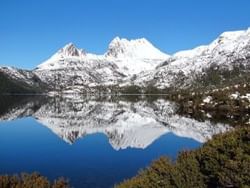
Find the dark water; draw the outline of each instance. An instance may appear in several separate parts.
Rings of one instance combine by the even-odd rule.
[[[22,97],[7,97],[0,99],[1,108],[0,113],[0,174],[13,174],[23,172],[31,172],[36,171],[51,179],[63,176],[68,178],[72,186],[76,188],[93,188],[98,187],[105,188],[111,187],[116,183],[133,176],[137,173],[139,169],[146,167],[152,160],[156,159],[160,156],[165,155],[174,159],[181,150],[197,148],[214,134],[224,131],[229,127],[222,124],[213,124],[208,121],[203,122],[199,122],[193,119],[182,117],[176,114],[178,107],[176,104],[161,99],[157,99],[151,102],[144,100],[134,101],[115,99],[102,99],[102,100],[77,96],[70,96],[57,98],[39,97]]]

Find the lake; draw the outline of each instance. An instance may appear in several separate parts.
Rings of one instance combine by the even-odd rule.
[[[72,186],[76,188],[108,188],[121,181],[136,175],[137,172],[148,165],[154,160],[163,155],[171,157],[174,161],[179,151],[198,148],[215,134],[228,130],[230,126],[218,123],[213,123],[208,120],[201,122],[191,118],[178,115],[178,105],[172,102],[159,98],[153,100],[149,100],[139,96],[115,97],[110,96],[102,97],[71,95],[58,97],[38,96],[0,96],[0,174],[13,174],[23,172],[31,172],[36,171],[47,177],[51,180],[62,176],[68,178]]]

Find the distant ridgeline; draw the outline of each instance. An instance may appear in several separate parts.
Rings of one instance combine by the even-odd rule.
[[[247,83],[250,81],[250,29],[243,31],[225,32],[208,45],[195,48],[191,50],[183,51],[177,53],[171,56],[160,51],[145,39],[131,40],[116,38],[109,44],[108,51],[102,55],[97,55],[85,52],[85,51],[76,47],[71,43],[59,50],[49,59],[30,71],[7,67],[0,68],[0,93],[26,93],[55,91],[61,93],[128,93],[168,93],[185,90],[194,91],[203,91],[231,86],[238,84]]]

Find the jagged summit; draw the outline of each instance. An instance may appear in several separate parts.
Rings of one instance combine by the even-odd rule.
[[[118,43],[118,45],[123,43],[127,44],[125,43],[137,44],[135,43],[140,44],[150,44],[150,42],[146,39],[145,38],[133,39],[129,40],[125,38],[121,38],[119,36],[115,37],[110,43],[109,46],[117,45]]]
[[[57,52],[59,54],[65,57],[81,57],[86,55],[85,51],[81,49],[78,49],[73,43],[69,43],[66,45]]]
[[[87,55],[85,51],[81,49],[78,49],[73,43],[69,43],[64,46],[64,47],[60,49],[52,56],[47,60],[41,64],[37,66],[37,69],[42,69],[40,70],[46,69],[44,70],[53,69],[60,69],[63,67],[67,66],[69,65],[62,62],[69,61],[77,61],[86,58],[86,54]]]
[[[168,55],[163,53],[151,44],[148,40],[144,38],[132,40],[124,39],[126,38],[115,37],[111,42],[109,45],[108,52],[107,50],[106,56],[116,58],[130,58],[149,59],[164,59],[168,58]]]
[[[147,40],[145,38],[130,40],[124,38],[116,37],[110,42],[107,52],[105,53],[105,57],[110,61],[114,62],[121,72],[128,76],[134,75],[143,72],[155,69],[158,65],[170,57],[166,54],[162,52],[154,46]]]
[[[43,70],[59,70],[71,68],[78,69],[83,66],[88,67],[88,72],[93,68],[93,64],[103,68],[102,72],[111,72],[107,70],[107,66],[112,66],[116,70],[118,74],[123,75],[130,75],[137,74],[144,71],[152,70],[158,65],[169,57],[167,54],[165,54],[156,48],[148,41],[144,38],[133,40],[128,40],[123,38],[115,37],[109,45],[108,50],[104,55],[99,55],[91,54],[84,52],[84,50],[79,49],[72,43],[68,44],[59,50],[50,58],[46,61],[39,65],[36,70],[42,71]],[[47,74],[46,71],[43,75]],[[86,65],[89,64],[89,66]]]

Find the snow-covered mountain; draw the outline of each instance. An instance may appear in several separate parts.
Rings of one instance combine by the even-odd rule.
[[[114,38],[109,45],[107,52],[102,55],[97,55],[85,52],[84,50],[79,49],[71,43],[62,48],[50,58],[38,66],[32,71],[24,71],[12,68],[1,68],[0,70],[10,77],[16,80],[21,80],[25,83],[31,86],[47,85],[47,90],[55,90],[77,92],[87,92],[102,88],[110,88],[114,86],[113,88],[135,85],[142,87],[153,86],[163,89],[167,89],[176,88],[174,89],[186,88],[198,85],[201,86],[209,85],[210,83],[227,81],[231,82],[234,78],[241,78],[249,77],[250,69],[250,29],[242,31],[226,32],[222,34],[215,40],[211,44],[198,47],[194,49],[178,52],[171,56],[165,54],[153,46],[150,42],[143,38],[135,40],[120,39],[119,37]]]
[[[104,86],[115,85],[121,82],[125,77],[145,71],[152,70],[169,57],[167,55],[161,52],[145,39],[132,40],[130,41],[126,39],[121,39],[117,37],[110,44],[107,52],[103,55],[97,55],[88,53],[76,47],[72,43],[68,44],[47,60],[38,66],[33,72],[40,77],[42,81],[51,85],[55,85],[60,88],[67,89],[81,89],[84,87]]]
[[[66,67],[71,65],[66,63],[68,63],[69,62],[64,62],[65,59],[68,59],[74,62],[74,61],[83,60],[86,56],[87,54],[82,50],[77,49],[74,45],[73,43],[69,43],[59,50],[50,58],[38,66],[37,68],[43,70],[48,70],[57,69],[68,68]]]
[[[117,38],[113,39],[109,46],[108,50],[105,55],[106,58],[110,61],[116,64],[119,68],[119,70],[127,75],[132,75],[151,70],[155,69],[157,65],[158,65],[168,58],[169,58],[169,55],[165,54],[152,45],[151,43],[144,38],[135,40],[120,39],[119,37],[115,37]]]
[[[229,129],[228,125],[218,124],[214,124],[208,121],[200,122],[190,118],[182,117],[176,114],[177,106],[173,103],[162,100],[158,100],[152,103],[141,101],[135,103],[122,101],[98,101],[84,98],[76,95],[76,96],[68,98],[53,98],[44,103],[42,102],[33,102],[31,101],[19,108],[17,107],[4,114],[0,118],[0,120],[12,120],[20,117],[33,116],[38,122],[52,130],[57,135],[68,143],[72,144],[78,139],[90,134],[99,133],[105,134],[108,138],[111,145],[116,150],[128,148],[145,148],[166,133],[172,133],[179,136],[193,139],[199,142],[204,142],[212,137],[212,135],[225,131]],[[35,104],[37,108],[33,108]]]
[[[82,89],[86,89],[88,87],[92,87],[100,85],[111,85],[115,84],[121,80],[124,76],[120,71],[119,73],[118,67],[113,63],[106,60],[104,56],[91,54],[85,52],[77,48],[71,43],[61,49],[54,55],[46,61],[38,66],[33,72],[38,75],[41,80],[46,83],[53,86],[56,90],[61,89],[65,90],[69,89],[75,89],[76,92],[80,92]]]
[[[228,78],[223,75],[224,72],[230,72],[233,77],[233,70],[241,71],[235,76],[239,77],[243,73],[249,74],[250,70],[250,29],[243,31],[226,32],[222,34],[215,40],[210,44],[206,46],[201,46],[191,50],[183,51],[179,52],[175,54],[169,58],[154,70],[149,72],[140,74],[134,82],[136,85],[143,86],[150,84],[160,88],[183,87],[187,87],[193,84],[199,80],[208,78],[209,74],[213,73],[217,73],[221,80]]]

